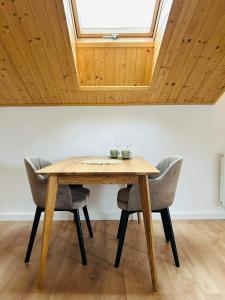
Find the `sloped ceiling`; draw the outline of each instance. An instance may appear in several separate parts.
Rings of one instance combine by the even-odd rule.
[[[149,86],[132,88],[133,90],[121,87],[115,89],[99,90],[90,89],[86,92],[80,88],[78,74],[76,67],[76,40],[71,40],[73,33],[73,26],[72,21],[69,17],[65,17],[65,8],[69,6],[68,0],[46,0],[2,0],[0,7],[0,105],[4,106],[27,105],[101,105],[146,104],[214,104],[225,90],[225,0],[174,0],[170,10],[170,1],[164,0],[161,9],[161,16],[155,38],[153,61],[152,80]]]

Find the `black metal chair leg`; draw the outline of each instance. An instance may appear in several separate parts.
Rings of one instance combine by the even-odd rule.
[[[176,245],[173,229],[169,210],[168,208],[164,210],[165,212],[166,220],[169,236],[172,249],[173,254],[176,267],[180,267],[179,259]]]
[[[85,265],[87,264],[86,254],[85,249],[82,230],[80,219],[79,211],[80,210],[76,209],[74,211],[74,221],[76,225],[78,239],[79,241],[80,251],[82,260],[82,264]]]
[[[86,222],[90,237],[93,238],[93,234],[91,225],[88,212],[86,204],[83,208],[83,212],[85,217]]]
[[[36,209],[36,210],[33,223],[31,232],[30,237],[26,254],[25,261],[23,262],[28,263],[29,263],[30,258],[34,242],[36,234],[40,219],[41,214],[43,210],[43,209],[37,206]]]
[[[118,247],[114,267],[117,268],[119,267],[122,251],[125,237],[128,221],[129,217],[129,213],[128,211],[124,211],[122,218],[121,229],[120,228],[119,238]]]
[[[167,221],[166,214],[165,210],[160,210],[161,217],[164,231],[166,242],[169,242],[170,238],[169,239],[169,234],[167,226]]]
[[[119,239],[121,229],[123,217],[125,213],[125,212],[126,211],[122,210],[119,224],[117,235],[117,239]]]

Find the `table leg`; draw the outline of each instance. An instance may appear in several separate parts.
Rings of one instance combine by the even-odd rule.
[[[144,175],[139,177],[140,193],[142,205],[145,230],[146,239],[147,245],[149,262],[150,266],[151,275],[153,290],[156,291],[157,289],[157,275],[155,261],[155,253],[153,235],[152,214],[151,210],[150,193],[149,188],[148,177]]]
[[[44,276],[48,251],[49,241],[50,237],[53,218],[56,199],[57,189],[58,188],[57,177],[56,175],[50,175],[48,181],[48,186],[47,190],[46,201],[44,219],[44,223],[42,237],[42,243],[41,254],[39,264],[39,269],[37,287],[40,288],[42,287],[43,283]]]

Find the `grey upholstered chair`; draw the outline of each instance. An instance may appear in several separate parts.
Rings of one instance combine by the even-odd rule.
[[[56,201],[55,211],[68,211],[73,213],[76,226],[80,249],[82,262],[85,266],[87,263],[83,237],[79,213],[79,208],[83,208],[84,213],[90,237],[94,237],[93,236],[91,225],[86,204],[89,194],[89,190],[85,188],[81,185],[62,185],[64,186],[59,186],[57,194]],[[41,214],[45,209],[45,198],[47,190],[47,183],[48,179],[47,176],[38,175],[34,172],[37,170],[45,167],[51,164],[48,160],[42,157],[29,157],[24,159],[26,169],[33,198],[34,202],[36,205],[36,210],[26,255],[25,259],[25,263],[29,262],[38,226],[40,219]]]
[[[166,241],[171,243],[172,250],[175,262],[176,267],[180,266],[173,230],[172,224],[169,211],[169,208],[172,204],[174,200],[177,185],[181,168],[182,162],[182,157],[171,157],[162,160],[156,167],[159,169],[160,173],[156,175],[149,177],[150,192],[151,200],[152,212],[159,212],[161,215]],[[120,259],[122,251],[129,215],[138,212],[142,212],[142,208],[139,191],[139,185],[131,185],[126,188],[120,189],[117,199],[118,208],[122,209],[120,221],[118,231],[117,237],[119,240],[116,258],[115,263],[115,267],[119,267]]]

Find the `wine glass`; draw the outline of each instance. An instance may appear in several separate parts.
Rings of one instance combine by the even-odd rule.
[[[124,137],[123,142],[124,145],[127,150],[132,146],[132,140],[130,136],[126,136],[128,137]]]
[[[122,138],[120,137],[116,137],[114,140],[114,145],[117,150],[121,150],[120,149],[122,145]]]

